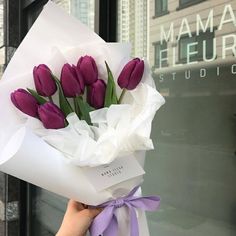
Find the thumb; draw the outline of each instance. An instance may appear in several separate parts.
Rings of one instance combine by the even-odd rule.
[[[101,213],[103,209],[101,208],[88,208],[90,209],[85,209],[80,212],[80,214],[86,217],[89,217],[91,219],[95,218],[97,215]]]

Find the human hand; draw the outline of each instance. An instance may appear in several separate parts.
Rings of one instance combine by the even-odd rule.
[[[93,220],[102,210],[103,209],[86,209],[83,204],[80,203],[73,200],[70,200],[68,203],[67,209],[62,223],[60,228],[56,236],[85,236],[88,229]]]

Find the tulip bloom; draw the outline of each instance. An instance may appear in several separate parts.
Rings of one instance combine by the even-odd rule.
[[[97,81],[98,77],[98,71],[96,63],[92,56],[88,56],[87,55],[85,56],[80,58],[77,64],[77,67],[81,73],[83,77],[85,85],[90,85]]]
[[[106,85],[104,81],[100,79],[97,80],[97,81],[90,86],[88,88],[87,99],[89,104],[93,107],[97,109],[99,109],[103,107],[104,105],[105,95],[106,89]]]
[[[67,97],[75,97],[80,95],[84,93],[84,89],[85,89],[83,78],[76,66],[72,65],[72,66],[67,63],[67,64],[64,65],[61,72],[61,83],[64,94]]]
[[[11,93],[11,100],[14,105],[21,111],[26,114],[33,117],[38,117],[38,103],[37,101],[30,93],[23,89],[19,89]]]
[[[119,85],[122,89],[124,88],[128,90],[130,90],[135,89],[140,82],[142,78],[144,70],[144,61],[139,59],[140,58],[136,58],[127,63],[121,72],[118,78],[118,81],[117,81]]]
[[[50,102],[48,102],[44,104],[40,106],[39,105],[38,111],[39,117],[43,124],[45,128],[50,129],[55,129],[64,128],[65,126],[65,116],[63,112],[54,104]]]
[[[36,91],[37,91],[39,95],[47,97],[50,97],[56,92],[57,88],[56,84],[53,78],[52,77],[52,73],[50,69],[44,64],[40,64],[39,66],[35,66],[33,70],[33,74]]]

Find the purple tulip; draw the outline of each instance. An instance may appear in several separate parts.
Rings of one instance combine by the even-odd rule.
[[[52,77],[52,73],[50,69],[44,64],[40,64],[40,65],[36,67],[36,66],[34,67],[33,72],[34,81],[36,89],[39,95],[47,97],[49,97],[51,96],[56,92],[57,88],[56,84],[53,78]]]
[[[88,56],[87,55],[83,57],[80,57],[79,62],[78,60],[77,66],[83,77],[85,85],[90,85],[94,83],[98,78],[98,71],[95,60],[92,58],[94,57]]]
[[[144,70],[144,61],[139,59],[140,58],[136,58],[127,63],[121,72],[118,78],[118,82],[119,86],[123,89],[124,88],[128,90],[130,90],[135,89],[140,82],[142,78]]]
[[[90,86],[88,88],[87,99],[89,104],[93,107],[97,109],[102,108],[104,105],[105,95],[106,89],[106,85],[104,81],[100,79],[97,80],[97,81]]]
[[[64,94],[67,97],[75,97],[80,95],[84,93],[84,89],[85,89],[83,78],[76,66],[72,65],[72,66],[67,63],[67,64],[64,65],[61,72],[61,83]]]
[[[11,100],[14,105],[20,110],[24,113],[30,116],[34,117],[38,117],[38,103],[37,101],[30,93],[23,89],[19,89],[11,93]]]
[[[48,102],[44,104],[40,106],[39,105],[38,111],[39,117],[43,124],[45,128],[50,129],[57,129],[64,128],[65,126],[65,116],[63,112],[54,104],[50,102]]]

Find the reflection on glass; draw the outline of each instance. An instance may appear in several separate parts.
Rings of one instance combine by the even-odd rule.
[[[70,10],[71,14],[77,17],[80,21],[88,26],[92,29],[94,29],[94,4],[95,4],[94,0],[71,0],[70,3]]]
[[[167,58],[167,42],[163,42],[162,44],[159,40],[159,42],[155,42],[154,45],[154,50],[155,56],[154,67],[160,68],[161,67],[167,66],[167,62],[165,60],[164,62],[160,59],[163,58]]]
[[[155,0],[155,16],[160,16],[166,13],[167,13],[168,9],[168,0]]]
[[[205,0],[179,0],[180,7],[187,7],[192,5],[197,4],[203,1],[207,1]]]
[[[202,33],[202,32],[197,35],[196,34],[191,37],[187,35],[182,36],[179,41],[179,61],[183,63],[187,63],[187,58],[190,53],[189,59],[189,62],[194,61],[201,61],[203,60],[203,56],[207,59],[208,59],[212,58],[214,49],[213,45],[214,37],[215,37],[214,32],[207,31],[207,32]]]
[[[80,21],[88,26],[93,30],[94,30],[94,17],[95,1],[93,0],[52,0],[60,6],[64,8],[67,12],[79,19]]]
[[[146,48],[148,57],[157,87],[166,99],[166,103],[159,111],[154,121],[152,136],[156,150],[147,153],[145,182],[143,188],[146,194],[159,194],[162,199],[161,209],[157,212],[148,215],[151,236],[159,235],[164,236],[231,236],[236,235],[236,190],[235,186],[236,174],[236,159],[235,155],[236,131],[236,73],[236,5],[236,1],[212,0],[207,1],[197,0],[172,0],[166,1],[166,13],[158,15],[158,11],[163,11],[164,1],[158,0],[149,0],[147,12],[143,12],[143,20],[147,22]],[[131,14],[127,9],[119,12],[119,40],[123,38],[122,30],[125,29],[126,35],[135,35],[136,28],[129,28]],[[119,0],[120,7],[128,5],[131,10],[135,5],[129,1]],[[133,56],[139,56],[136,52],[136,47],[134,43]],[[131,37],[126,37],[127,41],[135,42]]]
[[[131,1],[123,0],[119,0],[118,3],[118,15],[123,17],[118,17],[118,41],[123,42],[131,42],[133,47],[132,48],[132,54],[141,57],[147,57],[148,50],[147,49],[147,21],[148,13],[147,8],[148,6],[147,1],[139,0],[129,0]]]

